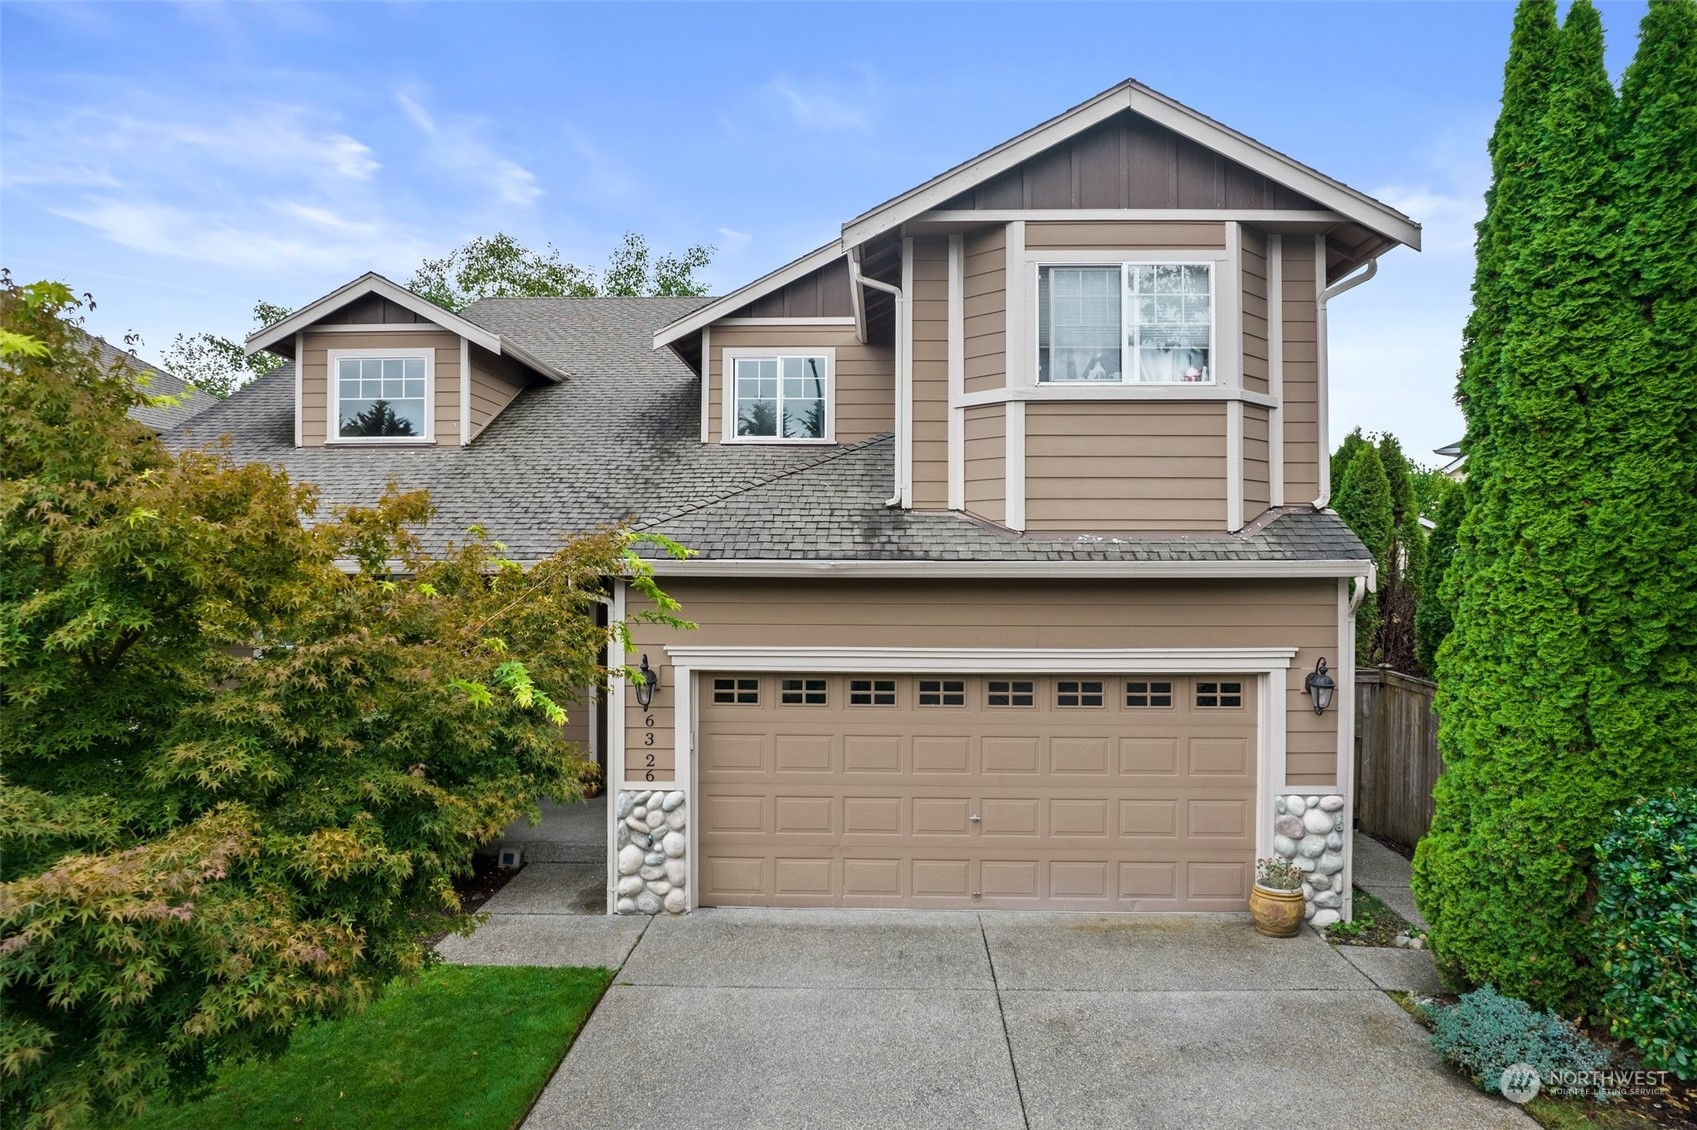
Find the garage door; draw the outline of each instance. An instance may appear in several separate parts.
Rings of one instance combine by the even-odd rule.
[[[1175,675],[1136,677],[832,675],[708,672],[699,678],[698,896],[702,905],[738,905],[1233,911],[1245,907],[1253,873],[1257,745],[1254,677]]]

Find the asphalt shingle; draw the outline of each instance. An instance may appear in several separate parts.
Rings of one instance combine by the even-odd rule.
[[[1147,561],[1365,560],[1367,552],[1335,515],[1294,507],[1240,536],[1222,533],[1156,537],[1018,536],[958,515],[908,512],[883,506],[893,489],[893,441],[886,436],[842,447],[701,444],[699,380],[674,354],[649,348],[654,331],[705,303],[704,298],[484,299],[463,312],[468,319],[510,339],[569,376],[563,383],[527,388],[471,445],[427,448],[337,447],[297,448],[293,445],[293,368],[289,365],[257,380],[168,433],[166,441],[179,449],[227,438],[234,459],[272,463],[317,486],[330,506],[369,503],[389,484],[429,490],[439,512],[425,540],[438,545],[480,524],[521,560],[545,556],[569,533],[620,522],[666,534],[708,559]]]

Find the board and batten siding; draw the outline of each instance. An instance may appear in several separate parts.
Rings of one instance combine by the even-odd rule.
[[[851,295],[851,282],[846,260],[839,257],[828,264],[733,311],[728,317],[787,318],[851,317],[854,313]]]
[[[302,447],[324,446],[327,438],[329,390],[328,351],[363,349],[410,351],[429,349],[434,351],[434,373],[433,434],[437,445],[457,445],[460,441],[460,337],[448,330],[432,329],[388,331],[315,333],[308,329],[304,334],[301,359],[300,431]]]
[[[1006,386],[1006,318],[1006,228],[999,226],[967,232],[963,239],[964,392],[974,393],[1002,388]]]
[[[833,348],[836,358],[834,403],[835,435],[838,443],[854,443],[891,431],[894,426],[894,360],[892,347],[858,342],[853,326],[819,325],[728,326],[715,323],[710,332],[710,355],[704,362],[708,394],[708,443],[720,443],[723,435],[723,410],[726,382],[725,349],[756,349],[788,354],[801,353],[811,349]]]
[[[1242,374],[1244,387],[1254,392],[1269,393],[1268,300],[1267,241],[1264,233],[1250,227],[1242,227],[1240,240],[1241,270],[1241,322]]]
[[[1027,530],[1094,531],[1171,531],[1223,529],[1227,494],[1226,403],[1217,401],[1041,401],[1026,405],[1025,481]]]
[[[470,438],[474,439],[518,396],[531,378],[528,370],[508,358],[496,355],[473,344],[470,348],[471,370]]]
[[[999,525],[1006,520],[1006,405],[998,403],[967,408],[964,412],[964,502],[967,513]]]
[[[1286,501],[1291,504],[1313,500],[1319,494],[1319,460],[1322,456],[1319,417],[1315,241],[1287,235],[1283,242],[1282,280],[1283,336],[1283,389],[1282,410]]]
[[[938,206],[943,210],[990,209],[1144,209],[1167,208],[1317,209],[1320,205],[1288,188],[1142,116],[1128,110],[1039,153]]]
[[[948,241],[939,237],[912,240],[911,302],[913,333],[912,377],[912,500],[915,510],[940,510],[948,507],[948,422],[949,400],[948,365]]]
[[[1234,581],[903,581],[714,580],[671,577],[662,583],[697,629],[681,633],[655,624],[631,623],[633,665],[644,653],[661,662],[660,692],[646,711],[626,694],[624,779],[642,782],[652,752],[657,783],[675,780],[674,704],[678,687],[664,649],[668,643],[733,646],[1020,648],[1171,648],[1298,647],[1289,669],[1284,716],[1287,735],[1287,785],[1302,788],[1329,788],[1338,782],[1337,709],[1316,717],[1302,688],[1303,677],[1321,656],[1334,659],[1339,638],[1337,586],[1334,580]],[[645,745],[646,717],[653,716],[654,745]],[[632,594],[631,615],[646,607]]]

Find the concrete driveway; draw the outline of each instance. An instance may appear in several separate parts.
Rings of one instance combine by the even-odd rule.
[[[527,1128],[747,1127],[994,1128],[1317,1126],[1532,1127],[1518,1108],[1476,1092],[1442,1066],[1421,1028],[1336,951],[1312,934],[1285,942],[1261,938],[1239,917],[841,911],[710,910],[650,923],[564,918],[531,935],[532,959],[540,964],[619,963],[624,967],[525,1124]]]

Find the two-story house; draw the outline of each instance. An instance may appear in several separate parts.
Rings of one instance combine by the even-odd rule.
[[[290,362],[171,435],[178,445],[230,435],[236,457],[279,463],[338,502],[369,501],[390,480],[432,491],[441,539],[481,522],[519,558],[547,555],[561,534],[627,518],[697,551],[655,568],[697,631],[640,630],[628,661],[658,674],[649,702],[620,680],[572,721],[609,774],[609,910],[626,912],[728,905],[1235,911],[1245,905],[1258,855],[1299,857],[1319,922],[1348,913],[1353,591],[1370,583],[1370,556],[1327,507],[1327,303],[1421,233],[1407,216],[1134,82],[1126,82],[852,219],[823,247],[719,299],[486,299],[453,316],[374,274],[356,280],[250,339]],[[622,617],[637,597],[615,584],[609,614]]]

